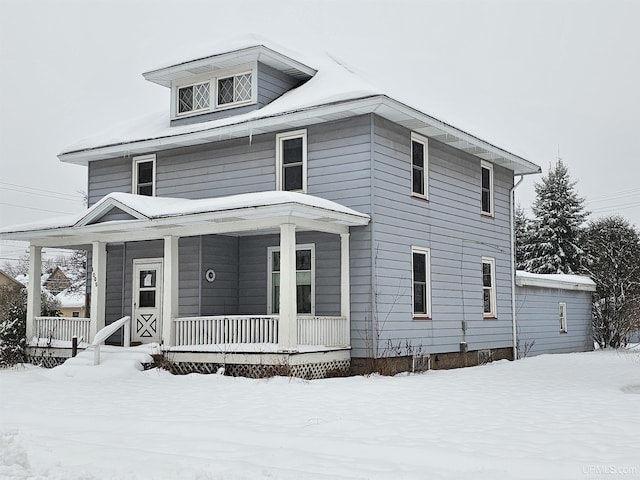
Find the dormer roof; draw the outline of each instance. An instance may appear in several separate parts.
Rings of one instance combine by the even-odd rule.
[[[179,81],[197,75],[210,73],[253,62],[260,62],[299,80],[306,80],[314,76],[317,70],[298,61],[288,56],[278,52],[264,45],[255,45],[210,55],[205,57],[179,63],[143,73],[143,77],[147,80],[166,87],[171,87],[173,81]]]

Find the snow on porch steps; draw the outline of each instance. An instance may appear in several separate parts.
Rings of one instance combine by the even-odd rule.
[[[99,365],[94,365],[94,352],[92,347],[78,353],[76,357],[68,359],[61,365],[50,370],[49,374],[53,377],[71,377],[81,379],[109,378],[129,375],[135,371],[144,371],[144,364],[153,364],[153,355],[162,354],[158,343],[152,343],[128,348],[105,345],[101,345],[101,361]]]

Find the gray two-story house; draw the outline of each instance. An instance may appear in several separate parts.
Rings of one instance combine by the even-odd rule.
[[[515,347],[512,194],[516,177],[540,172],[539,166],[385,95],[330,59],[305,60],[262,45],[247,45],[147,72],[144,79],[170,89],[170,103],[163,114],[132,122],[64,150],[59,160],[88,167],[88,209],[83,215],[9,229],[1,237],[30,241],[31,272],[38,272],[42,247],[83,248],[89,250],[90,315],[58,329],[61,353],[71,331],[81,331],[88,342],[106,325],[129,315],[132,342],[157,343],[178,371],[205,370],[224,364],[229,370],[255,376],[268,367],[314,378],[351,369],[402,369],[475,364],[487,358],[514,358]],[[28,337],[38,339],[53,322],[67,321],[39,317],[39,285],[29,284]]]

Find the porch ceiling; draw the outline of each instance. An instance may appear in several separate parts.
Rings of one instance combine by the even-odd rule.
[[[212,234],[220,234],[240,236],[279,232],[279,226],[284,223],[295,224],[299,231],[312,230],[338,234],[348,232],[349,227],[366,225],[370,220],[369,216],[328,200],[300,193],[272,191],[217,198],[196,200],[162,197],[147,197],[123,193],[113,193],[106,196],[81,216],[63,217],[46,222],[15,226],[0,232],[0,239],[8,239],[28,241],[35,245],[47,247],[86,244],[96,241],[111,243],[115,242],[148,240],[171,236],[179,237]],[[127,220],[108,220],[107,215],[112,211],[128,213],[132,218]]]

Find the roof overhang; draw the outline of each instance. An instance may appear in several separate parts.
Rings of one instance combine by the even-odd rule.
[[[147,80],[166,87],[170,87],[173,81],[179,80],[196,75],[209,73],[247,63],[258,62],[265,64],[295,78],[304,79],[310,78],[317,73],[315,69],[262,45],[258,45],[196,59],[143,73],[143,77]]]
[[[596,284],[588,277],[575,275],[553,274],[537,274],[521,271],[516,271],[516,286],[529,286],[543,288],[595,292],[596,290]]]
[[[299,193],[285,192],[262,192],[257,194],[249,194],[213,199],[194,200],[148,197],[119,193],[109,195],[88,210],[84,215],[64,217],[53,223],[45,226],[36,224],[13,227],[13,231],[0,232],[0,238],[27,241],[34,245],[46,247],[60,247],[72,245],[85,245],[95,241],[114,243],[159,239],[169,235],[179,237],[217,234],[237,236],[278,233],[281,224],[295,224],[298,231],[318,231],[337,234],[348,233],[350,227],[367,225],[370,219],[368,215],[357,212],[330,201]],[[121,210],[124,205],[126,212],[133,214],[133,219],[100,222],[100,217],[113,208]]]
[[[191,146],[229,139],[255,136],[260,134],[278,132],[283,130],[300,128],[313,124],[328,122],[365,114],[373,113],[421,134],[457,148],[492,163],[512,170],[517,175],[537,174],[541,172],[541,167],[525,159],[384,95],[375,95],[366,97],[319,105],[262,117],[254,117],[229,124],[218,125],[216,121],[209,122],[210,126],[205,124],[195,125],[193,131],[165,134],[161,136],[62,153],[57,157],[63,162],[86,165],[91,161],[106,159],[124,155],[137,155],[185,146]]]

